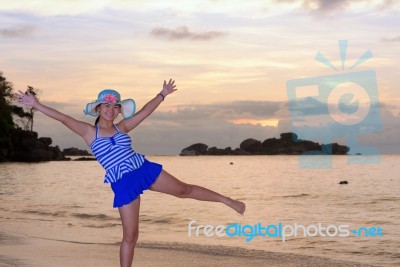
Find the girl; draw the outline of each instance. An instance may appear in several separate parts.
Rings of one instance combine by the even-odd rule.
[[[121,100],[119,93],[111,89],[107,89],[100,92],[97,100],[86,105],[84,113],[98,117],[94,126],[84,122],[79,121],[56,110],[39,103],[32,94],[20,92],[16,95],[18,102],[32,107],[46,115],[61,122],[74,132],[82,137],[88,145],[98,161],[106,171],[104,182],[110,183],[114,194],[114,208],[118,208],[123,228],[123,236],[120,248],[120,267],[132,266],[134,250],[138,237],[138,232],[140,197],[144,190],[148,189],[182,198],[192,198],[197,200],[219,202],[224,204],[241,214],[245,212],[245,204],[200,186],[184,183],[165,171],[160,164],[148,161],[145,156],[137,153],[132,148],[129,133],[153,112],[167,96],[177,90],[171,78],[168,83],[164,81],[162,91],[151,100],[139,111],[135,115],[135,102],[131,99]],[[121,112],[124,119],[114,125],[114,121]]]

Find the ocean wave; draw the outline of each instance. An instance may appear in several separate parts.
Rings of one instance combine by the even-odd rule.
[[[385,221],[383,220],[369,220],[371,221],[367,221],[363,222],[363,224],[368,225],[385,225],[390,222],[386,220]]]
[[[400,201],[400,197],[383,197],[381,198],[377,198],[373,200],[375,201],[383,202],[388,201]]]
[[[17,258],[15,258],[9,257],[1,255],[0,254],[0,259],[1,267],[13,267],[17,266],[21,267],[26,266],[31,266],[27,264],[22,260]]]
[[[389,257],[397,259],[398,257],[400,260],[400,253],[394,253]]]
[[[370,265],[347,261],[337,260],[323,257],[277,252],[266,251],[264,250],[248,249],[236,247],[191,244],[185,243],[169,243],[147,242],[139,242],[136,247],[143,248],[159,249],[184,251],[203,254],[213,256],[224,256],[267,260],[272,263],[273,266],[292,266],[294,262],[296,266],[324,266],[347,267],[371,267],[374,265]],[[280,265],[273,264],[275,262]]]
[[[118,226],[118,227],[122,225],[121,224],[113,223],[108,223],[106,224],[96,225],[92,224],[88,225],[83,225],[83,227],[96,228],[110,228]]]
[[[65,212],[61,211],[55,212],[49,212],[37,210],[24,210],[19,212],[26,214],[34,214],[44,216],[60,217],[64,217],[65,216]]]
[[[30,238],[46,240],[62,242],[74,244],[91,245],[104,245],[119,246],[120,244],[120,242],[103,243],[93,242],[88,242],[71,240],[59,239],[50,238],[31,236],[27,236]]]
[[[376,198],[363,202],[356,202],[352,205],[361,205],[378,204],[382,202],[396,202],[400,201],[400,197],[382,197],[380,198]]]
[[[286,198],[301,198],[310,197],[313,195],[309,194],[301,193],[302,194],[287,195],[281,196],[279,197]]]
[[[379,201],[372,200],[371,201],[361,202],[356,202],[351,205],[356,206],[367,206],[371,204],[377,204],[378,202]]]
[[[111,217],[107,215],[100,213],[101,214],[96,214],[78,213],[72,213],[71,215],[78,218],[83,219],[88,219],[105,220],[116,220],[116,218]]]
[[[84,206],[74,204],[72,205],[68,205],[62,207],[69,209],[72,208],[74,209],[75,208],[84,208]]]
[[[157,217],[143,216],[140,218],[140,222],[144,222],[152,224],[171,224],[175,223],[174,219],[171,217]]]
[[[25,218],[16,217],[12,218],[5,218],[8,219],[14,220],[29,221],[38,221],[48,222],[52,222],[56,221],[52,219],[36,218]]]
[[[152,223],[159,224],[171,224],[172,220],[169,218],[159,218],[161,219],[156,219],[151,221]]]
[[[22,244],[23,242],[21,237],[10,235],[3,232],[0,232],[0,245],[13,245]]]

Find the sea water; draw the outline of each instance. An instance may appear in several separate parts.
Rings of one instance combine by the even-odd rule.
[[[184,182],[203,186],[246,203],[247,209],[243,217],[222,204],[179,198],[156,192],[146,191],[141,197],[139,242],[147,242],[163,244],[183,243],[189,246],[204,245],[224,246],[326,257],[334,259],[384,266],[400,266],[400,207],[398,163],[400,155],[383,155],[379,164],[349,165],[346,156],[333,156],[333,166],[329,169],[305,169],[300,167],[298,156],[196,156],[190,157],[168,156],[153,156],[147,158],[163,165],[165,170]],[[64,162],[26,163],[0,163],[0,234],[15,234],[22,236],[82,243],[114,244],[121,241],[122,229],[117,209],[112,208],[113,194],[108,184],[103,184],[104,171],[96,161],[68,161]],[[301,227],[297,236],[280,237],[273,234],[279,226],[308,227],[309,235],[304,235]],[[219,224],[226,227],[233,225],[246,228],[244,232],[230,230],[231,235],[205,234],[204,227],[214,230]],[[270,235],[253,234],[250,242],[246,236],[258,225],[269,228]],[[361,229],[360,233],[341,236],[334,229],[345,224],[349,230]],[[314,234],[317,226],[330,227],[324,236]],[[317,162],[325,156],[311,156]],[[349,184],[338,184],[345,179]]]

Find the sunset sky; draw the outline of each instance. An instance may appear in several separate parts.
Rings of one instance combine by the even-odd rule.
[[[245,138],[254,138],[262,141],[290,130],[291,115],[288,110],[287,80],[369,70],[375,70],[379,96],[382,131],[361,137],[362,142],[376,147],[383,153],[398,153],[400,149],[400,89],[400,61],[399,1],[337,0],[283,0],[243,1],[205,0],[201,1],[103,0],[57,0],[24,0],[6,1],[0,0],[0,70],[16,89],[24,90],[29,85],[39,89],[42,102],[74,117],[92,123],[95,118],[82,115],[85,104],[96,99],[99,91],[105,88],[117,89],[124,98],[134,98],[139,109],[160,91],[163,80],[171,78],[176,80],[178,91],[168,96],[155,113],[132,133],[134,146],[138,152],[146,154],[177,154],[185,147],[199,141],[211,146],[236,148]],[[54,144],[64,148],[72,146],[87,149],[86,143],[62,125],[37,113],[34,129],[41,136],[51,137]],[[369,49],[373,57],[351,70],[342,68],[338,40],[348,40],[345,68],[351,66]],[[314,59],[319,51],[336,66],[337,70],[328,67]]]

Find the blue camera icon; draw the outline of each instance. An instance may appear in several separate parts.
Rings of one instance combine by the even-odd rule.
[[[376,133],[382,130],[376,74],[374,70],[362,71],[315,77],[295,79],[287,81],[288,106],[290,114],[291,131],[297,134],[299,138],[309,140],[323,144],[331,144],[338,140],[345,141],[350,150],[347,160],[349,164],[375,164],[380,162],[380,153],[376,147],[359,145],[359,138],[366,134]],[[300,167],[307,168],[332,168],[332,145],[321,145],[322,149],[318,151],[307,151],[300,155],[299,162]],[[317,159],[311,155],[322,155],[328,155]]]

